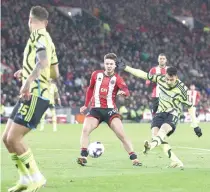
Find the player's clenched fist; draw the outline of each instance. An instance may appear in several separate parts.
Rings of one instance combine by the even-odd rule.
[[[87,108],[86,106],[82,106],[80,109],[80,113],[84,113]]]
[[[117,58],[116,65],[118,68],[118,69],[123,70],[126,68],[126,63],[125,59],[121,58],[119,58],[118,60]]]

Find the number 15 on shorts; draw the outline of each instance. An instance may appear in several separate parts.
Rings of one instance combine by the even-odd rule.
[[[29,106],[22,103],[21,104],[21,105],[18,111],[18,113],[19,113],[24,116],[27,114],[29,107]]]

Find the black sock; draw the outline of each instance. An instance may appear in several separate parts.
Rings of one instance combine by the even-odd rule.
[[[83,157],[87,157],[88,155],[88,153],[87,148],[81,148],[81,156]]]
[[[130,154],[129,152],[130,158],[130,160],[134,160],[137,159],[137,154],[136,156],[135,152],[131,152]]]

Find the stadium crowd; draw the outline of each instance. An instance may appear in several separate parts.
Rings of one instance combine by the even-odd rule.
[[[172,4],[167,0],[145,0],[140,4],[138,0],[127,1],[123,1],[112,0],[113,3],[98,1],[75,1],[75,5],[88,10],[99,20],[98,25],[84,24],[84,19],[81,14],[72,18],[65,16],[54,7],[45,4],[50,13],[50,17],[48,29],[51,34],[56,46],[60,67],[61,76],[58,85],[63,106],[69,106],[74,107],[83,105],[85,98],[85,92],[88,85],[90,76],[93,71],[103,67],[103,55],[109,52],[113,52],[129,61],[132,66],[147,71],[153,66],[157,65],[157,58],[159,53],[166,53],[168,60],[168,65],[172,65],[177,67],[179,71],[179,78],[188,85],[194,83],[201,94],[200,108],[205,111],[210,109],[210,47],[210,37],[209,33],[205,33],[201,30],[194,30],[190,31],[186,26],[173,20],[167,16],[167,11],[176,11],[176,3]],[[13,79],[12,73],[21,68],[23,50],[29,35],[28,27],[27,23],[29,10],[35,1],[14,0],[10,1],[4,0],[2,4],[1,38],[2,46],[1,64],[7,69],[2,72],[2,83],[1,102],[6,106],[12,106],[17,102],[19,89],[17,81]],[[126,102],[128,107],[137,109],[141,106],[150,106],[150,88],[145,86],[145,82],[125,73],[121,73],[129,87],[131,94],[130,99]],[[192,6],[196,6],[195,16],[209,23],[208,13],[200,9],[208,9],[208,4],[202,1],[207,6],[199,5],[195,3],[190,5],[191,13],[194,13]],[[65,3],[61,0],[53,0],[53,4]],[[161,2],[167,5],[168,6],[161,6]],[[119,105],[124,101],[120,98]]]

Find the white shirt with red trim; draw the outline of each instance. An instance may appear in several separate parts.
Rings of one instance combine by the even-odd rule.
[[[116,73],[111,76],[109,76],[105,75],[103,70],[98,70],[93,72],[90,80],[90,84],[87,91],[86,95],[85,106],[88,106],[91,101],[91,108],[117,108],[116,105],[116,98],[118,90],[121,90],[125,92],[125,96],[129,96],[129,91],[127,86],[123,79],[117,74]]]

